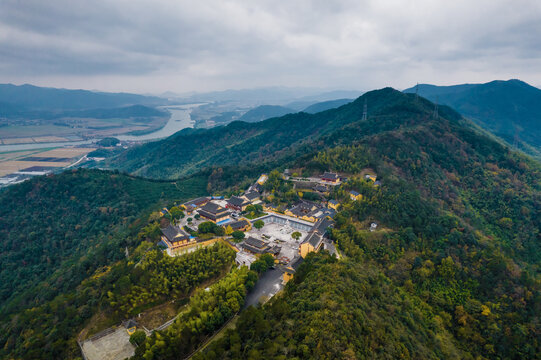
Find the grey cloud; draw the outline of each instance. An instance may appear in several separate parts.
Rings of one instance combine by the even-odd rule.
[[[541,7],[536,0],[523,0],[519,6],[512,0],[446,1],[429,0],[410,2],[397,0],[377,1],[316,1],[302,0],[290,2],[209,0],[202,2],[174,0],[134,1],[29,0],[23,1],[5,0],[0,3],[0,77],[9,81],[52,82],[51,86],[76,87],[81,80],[91,85],[115,84],[103,90],[154,91],[183,91],[272,85],[338,87],[366,89],[388,85],[404,87],[417,81],[443,83],[490,80],[510,75],[537,84],[541,83],[541,73],[534,63],[541,55]]]

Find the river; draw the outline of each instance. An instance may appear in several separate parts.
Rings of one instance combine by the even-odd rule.
[[[160,109],[166,110],[170,112],[171,116],[165,126],[154,132],[138,136],[132,135],[124,135],[112,136],[122,141],[148,141],[161,139],[169,136],[185,128],[193,128],[194,122],[191,118],[190,114],[193,109],[194,108],[203,104],[188,104],[184,105],[172,105],[160,107]],[[98,139],[94,139],[90,140],[65,142],[35,143],[6,145],[0,145],[0,152],[28,150],[46,148],[85,145],[92,144],[100,140]]]

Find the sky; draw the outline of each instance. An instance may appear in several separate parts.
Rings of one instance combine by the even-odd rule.
[[[211,0],[192,1],[176,0],[46,0],[0,0],[0,83],[29,83],[41,86],[159,94],[168,91],[179,93],[274,86],[311,87],[326,89],[367,90],[389,86],[402,90],[417,83],[448,84],[485,82],[497,79],[519,78],[535,86],[541,86],[541,1],[537,0],[444,0],[310,1],[306,0],[286,1],[249,0],[245,1]]]

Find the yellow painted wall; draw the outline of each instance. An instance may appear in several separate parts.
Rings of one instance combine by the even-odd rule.
[[[286,283],[293,278],[294,275],[287,272],[284,272],[283,277],[283,283]]]
[[[299,249],[301,257],[305,258],[310,252],[314,251],[314,249],[312,245],[307,242],[308,243],[301,243]]]
[[[337,210],[337,209],[339,205],[340,204],[336,204],[336,205],[329,202],[328,205],[329,207],[334,209]]]
[[[315,222],[317,220],[314,217],[310,216],[302,216],[301,219],[307,221],[311,222]]]

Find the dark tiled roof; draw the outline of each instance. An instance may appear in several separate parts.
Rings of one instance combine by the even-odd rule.
[[[171,242],[178,241],[179,239],[188,238],[189,234],[185,231],[184,230],[170,224],[165,228],[161,229],[162,232],[165,237]]]
[[[232,196],[228,201],[228,203],[236,207],[240,207],[246,204],[247,203],[243,198],[235,196]]]
[[[242,243],[241,246],[245,249],[251,252],[255,253],[259,253],[261,254],[265,252],[268,248],[269,247],[259,248],[255,247],[245,243]]]
[[[331,227],[334,223],[335,222],[331,219],[327,217],[325,217],[319,221],[316,225],[316,229],[320,234],[324,235],[328,227]]]
[[[361,195],[359,193],[353,190],[351,190],[350,193],[351,195],[356,196]]]
[[[244,196],[250,201],[252,201],[258,199],[260,197],[260,193],[256,191],[250,191],[244,194]]]
[[[270,254],[278,255],[281,251],[281,246],[276,245],[267,250],[267,252],[272,253]]]
[[[316,203],[304,200],[296,204],[291,210],[294,214],[296,212],[292,210],[298,209],[296,210],[299,211],[305,214],[318,209],[320,208],[320,205]]]
[[[263,241],[252,237],[248,237],[244,242],[244,243],[252,246],[258,248],[262,248],[266,246],[266,243]]]
[[[331,208],[325,208],[327,209],[323,209],[323,215],[326,216],[331,217],[331,218],[335,216],[336,214],[336,210],[335,210]]]
[[[294,207],[290,210],[292,214],[293,213],[296,216],[301,216],[301,217],[305,215],[306,215],[306,213],[302,211],[299,207],[296,206]]]
[[[230,225],[233,230],[237,230],[241,228],[243,228],[249,225],[249,223],[248,221],[243,219],[243,220],[236,221],[228,224],[229,227]]]
[[[330,179],[335,180],[339,178],[339,176],[335,173],[325,172],[322,176],[322,178],[326,179]]]
[[[187,208],[189,208],[193,209],[198,207],[204,204],[209,201],[209,198],[205,197],[199,197],[201,198],[197,198],[184,203],[183,205]]]
[[[304,243],[308,242],[309,243],[315,248],[317,248],[320,244],[322,241],[322,237],[316,233],[314,232],[313,232],[303,241]]]
[[[202,210],[211,214],[215,214],[214,215],[227,211],[226,209],[216,204],[211,202],[207,202],[204,206],[201,207],[201,211]]]
[[[319,192],[327,192],[328,190],[326,186],[322,185],[317,185],[314,187],[314,191],[315,190]]]
[[[329,203],[337,205],[339,204],[338,201],[337,201],[333,199],[334,200],[329,200]]]

